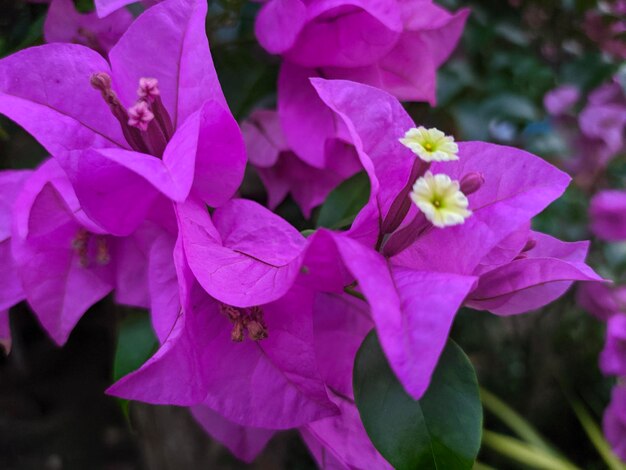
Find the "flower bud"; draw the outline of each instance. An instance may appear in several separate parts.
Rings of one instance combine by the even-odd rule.
[[[94,74],[90,78],[90,84],[96,89],[102,92],[103,94],[111,90],[112,82],[111,77],[107,73],[103,72],[99,72]]]
[[[472,172],[467,174],[461,179],[460,184],[460,188],[461,192],[467,196],[478,191],[485,181],[484,176],[480,173],[476,172]]]

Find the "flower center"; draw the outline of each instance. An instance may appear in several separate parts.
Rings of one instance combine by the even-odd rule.
[[[88,268],[95,260],[95,264],[102,266],[109,265],[111,258],[109,248],[106,236],[92,234],[83,228],[80,228],[72,241],[72,247],[79,257],[80,265],[84,268]]]
[[[253,341],[260,341],[268,337],[268,331],[265,323],[262,309],[258,306],[246,308],[239,308],[224,304],[220,304],[220,309],[223,314],[226,315],[233,325],[231,333],[231,340],[234,342],[243,342],[246,332],[248,337]]]
[[[90,82],[93,87],[101,92],[103,98],[120,124],[125,138],[131,148],[139,152],[151,154],[160,158],[163,154],[165,148],[173,133],[172,121],[161,99],[157,78],[140,78],[137,92],[138,100],[134,105],[127,109],[122,105],[112,88],[111,76],[103,72],[91,75]]]

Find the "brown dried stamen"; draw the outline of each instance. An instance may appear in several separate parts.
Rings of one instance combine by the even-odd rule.
[[[101,266],[108,265],[111,259],[107,237],[103,235],[93,235],[84,228],[80,228],[72,241],[72,247],[78,256],[80,265],[84,268],[88,268],[95,259],[96,264]]]
[[[262,309],[258,306],[247,308],[238,308],[225,304],[221,304],[220,309],[223,314],[230,320],[233,325],[231,333],[231,340],[234,342],[242,342],[246,334],[253,341],[260,341],[268,337],[267,325],[265,323]]]

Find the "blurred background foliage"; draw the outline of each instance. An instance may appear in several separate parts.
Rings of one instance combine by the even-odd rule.
[[[571,148],[543,107],[544,94],[562,84],[574,84],[582,91],[581,104],[587,93],[619,72],[621,61],[603,51],[585,33],[584,22],[591,11],[608,26],[615,20],[605,3],[588,0],[440,0],[450,10],[468,6],[473,10],[459,48],[438,74],[438,104],[434,109],[423,103],[406,104],[417,124],[438,127],[462,140],[483,140],[525,148],[563,168],[570,156]],[[612,379],[602,377],[596,364],[604,339],[604,326],[577,307],[572,289],[565,297],[541,311],[520,317],[504,318],[464,309],[457,319],[452,336],[470,356],[482,386],[499,397],[531,423],[571,461],[585,470],[607,468],[580,425],[567,397],[582,401],[597,423],[608,401]],[[256,107],[274,107],[278,59],[267,55],[255,42],[253,24],[258,4],[244,0],[222,0],[211,3],[207,29],[217,71],[232,111],[240,121]],[[60,375],[74,377],[48,387],[67,387],[67,381],[78,380],[79,366],[64,366],[67,355],[81,356],[100,371],[91,399],[98,410],[108,409],[112,400],[100,395],[112,372],[116,330],[107,325],[109,305],[97,307],[73,335],[66,352],[55,351],[23,308],[13,318],[17,338],[14,357],[0,359],[0,397],[15,395],[27,380],[46,381],[31,367],[39,361],[37,354],[57,358],[56,367],[77,367]],[[0,0],[0,57],[41,42],[46,5],[13,0]],[[566,240],[591,239],[586,223],[590,191],[572,184],[564,196],[536,219],[535,228]],[[34,167],[45,155],[45,151],[16,125],[0,117],[0,168]],[[593,241],[590,264],[607,277],[624,280],[626,272],[626,244],[606,245]],[[623,154],[611,163],[600,185],[623,188],[626,177],[626,162]],[[319,208],[308,222],[289,199],[277,211],[302,230],[314,228]],[[496,468],[540,468],[532,465],[514,463],[485,446],[478,459]],[[288,468],[310,468],[310,461],[295,439],[289,438],[290,451],[280,447],[291,463]],[[255,173],[250,170],[241,191],[245,196],[264,201],[265,193]],[[486,411],[485,429],[511,434],[502,422]],[[123,418],[102,418],[106,431],[123,427]],[[90,11],[92,0],[77,0],[78,9]],[[98,330],[102,347],[93,352],[93,333]],[[137,451],[127,451],[129,468],[133,468]],[[116,442],[125,450],[129,439],[123,434]],[[114,313],[119,319],[130,315],[118,308]],[[236,464],[226,457],[223,469]],[[6,432],[11,421],[0,426]]]

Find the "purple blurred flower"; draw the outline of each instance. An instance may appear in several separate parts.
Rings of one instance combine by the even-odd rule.
[[[574,116],[555,112],[556,120],[556,125],[569,142],[569,146],[571,150],[571,160],[566,163],[567,170],[576,177],[578,183],[584,187],[591,187],[613,158],[625,150],[624,132],[626,131],[626,96],[616,76],[609,82],[599,87],[590,94],[585,106],[576,120]],[[554,98],[558,103],[552,103],[553,107],[565,106],[565,102]],[[549,96],[546,96],[546,106],[550,113],[549,100]],[[566,97],[561,99],[567,101]]]
[[[595,235],[602,239],[610,241],[617,241],[626,240],[626,191],[612,190],[606,190],[598,193],[594,196],[591,202],[590,209],[591,229]]]
[[[607,320],[607,329],[605,346],[600,356],[600,367],[603,373],[607,375],[621,376],[626,377],[626,313],[617,313]]]
[[[580,306],[600,320],[606,322],[606,341],[599,359],[601,371],[606,375],[618,376],[621,381],[626,375],[626,286],[610,286],[605,284],[589,283],[580,287],[577,294],[577,300]],[[592,231],[600,238],[611,241],[626,240],[626,193],[619,191],[601,191],[592,199],[590,211]],[[620,459],[626,460],[626,390],[622,383],[614,388],[611,403],[605,411],[603,424],[605,436]]]
[[[453,15],[428,0],[365,2],[278,0],[267,1],[257,16],[256,32],[260,42],[269,52],[283,55],[285,60],[281,67],[278,85],[278,111],[287,143],[297,156],[310,165],[319,168],[326,168],[325,145],[328,138],[343,138],[345,130],[336,127],[336,119],[321,102],[309,82],[309,77],[319,77],[351,80],[372,85],[385,90],[404,100],[435,102],[436,69],[449,57],[459,39],[469,12],[466,8]]]
[[[626,129],[626,104],[611,102],[613,103],[596,103],[590,102],[583,110],[579,117],[580,128],[586,137],[600,141],[606,146],[606,152],[612,155],[622,151],[624,147],[624,132]]]
[[[626,312],[626,286],[620,286],[616,287],[605,283],[586,283],[578,286],[577,297],[577,302],[581,307],[601,321],[607,321],[614,315],[620,312]]]
[[[544,98],[544,105],[549,114],[555,116],[559,116],[571,110],[578,100],[580,96],[579,90],[576,86],[570,85],[563,85],[547,93]]]
[[[53,0],[50,4],[44,25],[44,37],[47,43],[75,43],[87,46],[105,56],[120,38],[133,21],[133,16],[129,11],[121,10],[116,12],[105,19],[101,19],[94,13],[81,13],[77,11],[72,0]]]
[[[319,0],[304,1],[298,0],[270,0],[263,6],[257,18],[256,32],[260,42],[271,53],[283,55],[286,61],[304,68],[315,69],[324,77],[349,79],[377,86],[386,90],[403,100],[424,100],[434,102],[434,86],[436,69],[446,60],[456,45],[469,12],[466,8],[454,15],[428,0],[412,0],[408,1],[384,0],[379,2],[351,1],[326,2]]]
[[[597,43],[602,50],[609,54],[614,56],[619,59],[626,59],[626,43],[622,37],[624,32],[626,32],[626,3],[622,0],[618,0],[604,4],[608,7],[608,12],[602,12],[595,8],[587,12],[584,21],[583,28],[588,37],[593,41]]]
[[[246,144],[249,161],[256,167],[260,177],[268,191],[268,208],[274,209],[290,194],[301,209],[305,217],[309,218],[313,208],[321,204],[335,187],[344,180],[362,169],[352,145],[338,139],[329,139],[326,143],[325,153],[327,165],[322,169],[310,166],[296,156],[287,146],[282,133],[276,112],[263,110],[258,110],[242,124],[242,131]]]
[[[611,445],[614,451],[622,460],[626,461],[626,386],[623,384],[618,384],[613,389],[611,401],[604,414],[603,425],[604,434]]]
[[[245,150],[240,131],[226,104],[213,67],[205,32],[206,1],[200,0],[168,0],[146,11],[129,28],[109,54],[110,65],[96,52],[79,45],[53,44],[26,49],[0,61],[0,112],[13,119],[39,140],[61,164],[67,173],[85,212],[109,233],[122,236],[132,233],[142,222],[161,192],[174,201],[182,201],[191,193],[212,206],[221,205],[229,199],[240,184],[245,166]]]

